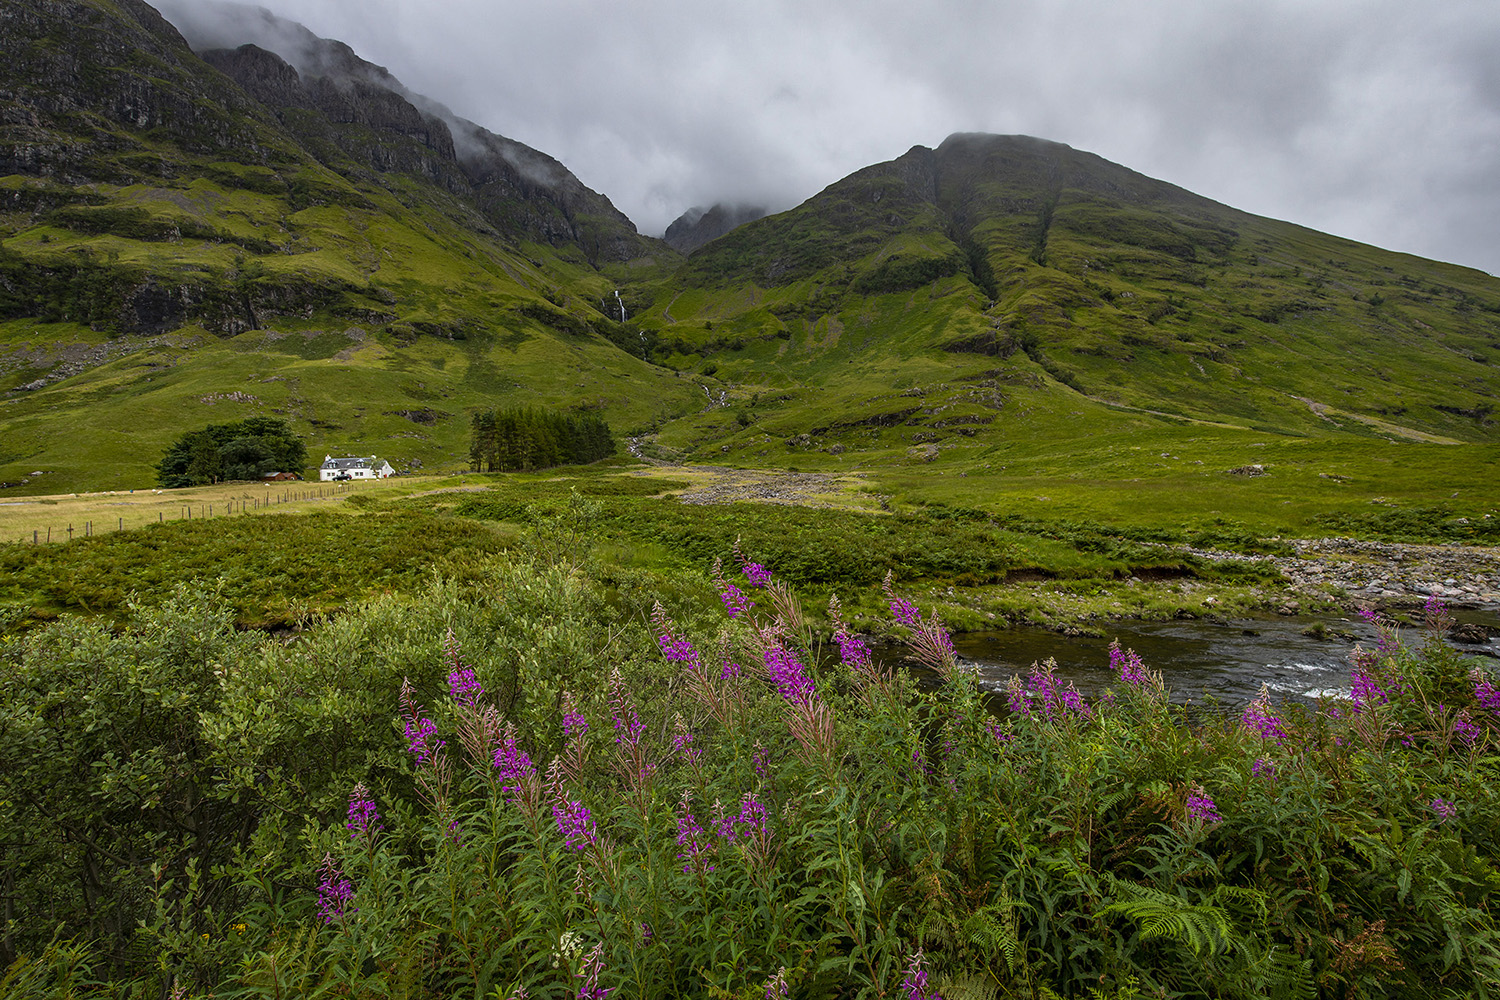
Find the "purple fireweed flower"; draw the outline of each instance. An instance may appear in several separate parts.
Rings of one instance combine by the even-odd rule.
[[[1070,682],[1066,688],[1055,677],[1056,661],[1049,660],[1041,664],[1034,664],[1025,683],[1014,675],[1007,687],[1007,697],[1011,710],[1026,719],[1038,713],[1048,721],[1062,721],[1071,713],[1087,718],[1092,716],[1092,710]],[[1039,704],[1033,705],[1033,697]]]
[[[752,757],[752,765],[756,774],[760,779],[764,780],[767,776],[768,760],[768,751],[757,741],[754,746]]]
[[[450,666],[448,678],[451,696],[457,702],[472,708],[476,704],[484,689],[477,679],[474,670],[463,662],[459,643],[451,626],[447,631],[444,641],[444,652]]]
[[[740,548],[739,539],[735,540],[733,547],[734,556],[739,563],[746,579],[752,587],[763,588],[770,584],[772,575],[763,565],[748,560]]]
[[[910,958],[901,987],[905,992],[906,1000],[942,1000],[940,994],[928,991],[928,974],[924,966],[924,956],[920,947]]]
[[[458,703],[471,707],[475,705],[484,692],[483,688],[472,668],[465,666],[460,666],[449,674],[448,681],[452,698]]]
[[[1390,699],[1386,691],[1373,676],[1360,666],[1351,672],[1351,700],[1357,710],[1388,703]]]
[[[793,705],[802,706],[812,703],[816,697],[816,691],[812,681],[806,676],[804,667],[792,652],[780,646],[775,646],[764,652],[764,664],[768,674],[783,698]]]
[[[915,605],[908,601],[897,596],[894,590],[894,576],[892,571],[888,571],[882,583],[882,591],[890,601],[889,606],[893,619],[899,624],[914,627],[920,624],[921,616]]]
[[[700,873],[706,873],[714,870],[714,866],[707,863],[707,857],[712,850],[712,846],[704,837],[704,832],[690,810],[688,797],[686,793],[680,803],[681,812],[677,819],[678,834],[675,842],[682,849],[677,855],[678,859],[684,861],[683,870],[684,874],[691,874],[695,869]]]
[[[590,951],[581,970],[576,977],[584,980],[576,994],[577,1000],[606,1000],[608,992],[613,992],[613,988],[601,988],[598,983],[599,975],[604,969],[602,954],[602,941]]]
[[[343,874],[330,854],[326,854],[320,870],[321,881],[318,887],[319,905],[318,912],[325,924],[331,924],[349,912],[356,912],[347,905],[352,900],[354,893],[353,885]]]
[[[1453,618],[1437,594],[1431,594],[1424,604],[1424,623],[1428,629],[1439,632],[1445,632],[1453,623]]]
[[[746,561],[742,565],[742,570],[751,587],[764,588],[768,586],[773,578],[771,572],[762,565],[758,563]]]
[[[1200,792],[1187,796],[1186,805],[1189,819],[1206,823],[1221,823],[1224,819],[1219,813],[1213,800],[1206,793]]]
[[[611,673],[609,685],[611,715],[616,744],[633,747],[638,743],[644,728],[630,698],[629,692],[618,669],[616,667]]]
[[[653,607],[651,617],[658,645],[664,657],[670,661],[683,663],[689,670],[696,670],[700,665],[701,661],[698,653],[687,639],[676,636],[670,619],[658,601]]]
[[[581,851],[597,843],[597,831],[589,809],[576,799],[553,804],[553,813],[559,832],[563,834],[567,848]]]
[[[563,702],[564,713],[562,723],[565,740],[575,734],[582,735],[588,731],[588,722],[582,713],[578,711],[575,699],[571,692],[565,692]]]
[[[736,662],[724,660],[721,671],[721,680],[727,680],[740,676],[742,671],[740,665]]]
[[[1471,673],[1470,678],[1473,682],[1476,701],[1485,709],[1491,712],[1500,713],[1500,692],[1481,671],[1476,669]]]
[[[773,578],[771,572],[759,563],[748,562],[743,565],[743,573],[751,586],[758,588],[764,588],[768,586]]]
[[[683,663],[690,669],[696,669],[701,663],[700,656],[690,641],[684,638],[678,638],[669,632],[658,635],[658,645],[665,658],[670,661]]]
[[[737,817],[727,815],[721,801],[716,798],[712,810],[712,820],[715,836],[724,843],[733,843],[736,837],[735,824]]]
[[[1270,707],[1269,687],[1264,683],[1257,697],[1244,710],[1241,723],[1249,730],[1259,735],[1262,739],[1284,746],[1288,736],[1279,718]]]
[[[733,820],[738,836],[748,839],[763,838],[768,834],[768,814],[764,805],[752,793],[748,793],[742,798],[740,814]]]
[[[1141,659],[1133,650],[1121,650],[1118,639],[1109,646],[1109,657],[1111,669],[1115,671],[1120,681],[1136,688],[1146,687],[1152,680]]]
[[[839,648],[842,662],[853,671],[860,673],[870,673],[873,669],[872,655],[869,645],[862,639],[840,628],[833,636]]]
[[[991,720],[985,723],[986,728],[993,739],[998,743],[1003,744],[1011,742],[1015,739],[1014,734],[1010,733],[1003,724],[997,721]]]
[[[1276,766],[1274,762],[1266,758],[1257,758],[1252,765],[1252,774],[1270,781],[1274,782],[1276,774]]]
[[[357,840],[362,837],[371,837],[382,828],[375,803],[369,796],[369,790],[360,782],[352,790],[347,812],[346,826],[352,838]]]
[[[786,1000],[789,994],[789,987],[786,978],[787,970],[783,965],[776,974],[767,981],[764,992],[764,1000]]]
[[[1023,683],[1018,675],[1012,675],[1007,684],[1006,693],[1008,706],[1011,712],[1023,718],[1028,718],[1034,713],[1030,698]]]
[[[1453,730],[1465,743],[1471,746],[1477,741],[1480,735],[1480,728],[1470,720],[1467,710],[1460,710],[1453,724]]]
[[[1456,807],[1453,803],[1436,796],[1427,806],[1438,818],[1439,824],[1445,823],[1456,815]]]
[[[1400,642],[1395,630],[1395,623],[1369,608],[1361,608],[1356,610],[1359,616],[1375,628],[1377,635],[1377,650],[1381,653],[1392,653],[1400,649]]]
[[[891,614],[896,623],[910,627],[914,627],[920,624],[921,618],[920,612],[914,604],[902,598],[893,598],[889,605]]]
[[[532,761],[526,753],[518,748],[513,724],[507,727],[504,739],[494,752],[493,765],[497,772],[500,783],[500,789],[504,794],[523,791],[523,782],[532,778],[537,772]]]
[[[719,595],[727,613],[733,619],[749,612],[754,606],[741,589],[733,583],[726,581],[721,586]]]
[[[693,747],[694,737],[679,713],[674,718],[674,731],[672,739],[674,751],[679,755],[691,766],[695,768],[700,766],[703,754],[701,750]]]
[[[404,727],[404,733],[408,743],[408,751],[413,754],[418,765],[428,764],[445,745],[445,741],[435,739],[437,729],[435,723],[430,718],[419,717],[406,720]]]
[[[462,838],[462,831],[458,820],[455,819],[449,822],[445,835],[449,842],[455,845],[461,844]]]

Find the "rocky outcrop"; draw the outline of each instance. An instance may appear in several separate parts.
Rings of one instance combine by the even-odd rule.
[[[660,245],[639,235],[633,224],[602,195],[586,187],[563,164],[543,153],[459,117],[440,104],[411,91],[384,68],[360,58],[347,44],[315,35],[302,26],[256,9],[204,0],[194,9],[215,11],[215,17],[201,24],[185,11],[181,19],[189,37],[205,59],[269,109],[317,155],[336,170],[346,167],[317,152],[329,143],[358,164],[378,173],[416,173],[466,201],[500,232],[557,246],[576,245],[591,263],[631,260],[657,251]],[[317,120],[296,112],[317,111]],[[233,39],[236,48],[219,47]]]
[[[116,7],[124,16],[83,0],[7,0],[0,14],[0,172],[54,177],[68,184],[102,180],[123,183],[172,171],[171,161],[152,153],[144,134],[165,128],[183,151],[257,163],[277,160],[276,145],[256,104],[223,79],[206,74],[181,37],[155,10],[138,0],[119,0]]]
[[[742,225],[765,217],[769,212],[761,205],[734,205],[716,204],[707,210],[697,207],[690,209],[668,226],[663,238],[666,243],[681,253],[690,254],[700,247]]]

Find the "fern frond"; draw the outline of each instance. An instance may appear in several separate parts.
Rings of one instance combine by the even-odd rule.
[[[1151,887],[1116,880],[1112,888],[1124,897],[1103,907],[1099,912],[1101,916],[1121,915],[1136,923],[1142,940],[1166,939],[1187,946],[1196,955],[1215,954],[1228,950],[1233,936],[1233,926],[1228,914],[1223,908],[1210,904],[1191,904],[1177,897]]]

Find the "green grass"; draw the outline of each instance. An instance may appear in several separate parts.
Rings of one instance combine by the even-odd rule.
[[[242,625],[294,624],[313,614],[336,611],[368,596],[392,592],[411,593],[429,586],[436,576],[462,577],[465,565],[505,549],[505,539],[472,522],[413,513],[380,512],[357,517],[333,513],[273,514],[171,522],[49,546],[0,545],[0,602],[39,618],[67,611],[117,616],[132,599],[151,606],[166,598],[179,583],[214,591]]]

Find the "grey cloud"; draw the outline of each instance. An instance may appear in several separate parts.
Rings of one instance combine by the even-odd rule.
[[[1237,207],[1375,244],[1500,271],[1500,8],[1486,0],[1415,6],[1394,0],[998,0],[870,0],[858,5],[822,0],[709,3],[670,0],[626,4],[565,0],[543,5],[496,0],[261,0],[271,10],[350,44],[364,58],[387,67],[408,86],[490,129],[547,152],[624,210],[644,232],[657,233],[689,206],[736,200],[788,207],[862,166],[899,155],[913,144],[935,145],[952,131],[1022,132],[1068,143]],[[193,0],[173,0],[175,20]]]

